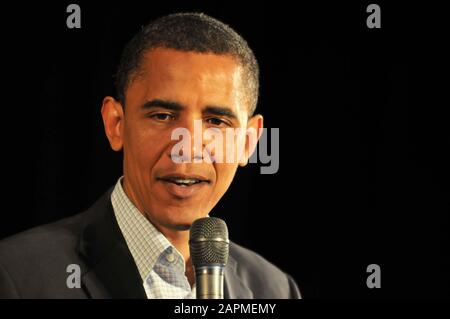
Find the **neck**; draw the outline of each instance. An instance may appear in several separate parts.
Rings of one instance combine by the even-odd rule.
[[[195,281],[195,277],[193,267],[191,262],[189,244],[189,230],[178,230],[165,227],[152,223],[169,241],[180,253],[182,255],[185,262],[185,274],[191,286],[192,286]],[[150,223],[149,217],[145,214],[143,209],[140,206],[133,193],[126,182],[122,184],[124,191],[128,197],[138,209],[146,218]]]

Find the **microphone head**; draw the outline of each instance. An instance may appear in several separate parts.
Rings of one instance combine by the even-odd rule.
[[[190,232],[190,238],[189,242],[191,259],[194,267],[205,266],[213,264],[226,265],[228,259],[229,245],[227,224],[222,219],[214,217],[206,217],[198,219],[191,225]]]

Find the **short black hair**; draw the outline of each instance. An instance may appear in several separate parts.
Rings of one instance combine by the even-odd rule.
[[[116,88],[118,100],[125,106],[125,92],[138,73],[143,55],[150,50],[161,47],[183,51],[190,51],[202,53],[211,53],[221,55],[229,55],[236,59],[243,67],[244,84],[247,90],[246,101],[249,106],[249,116],[253,114],[257,105],[259,89],[259,67],[254,54],[244,39],[228,25],[203,13],[175,13],[158,18],[141,29],[124,48],[116,75]]]

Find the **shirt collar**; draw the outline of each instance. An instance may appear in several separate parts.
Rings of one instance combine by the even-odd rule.
[[[144,216],[131,201],[125,193],[122,186],[123,175],[118,181],[111,195],[111,200],[115,216],[130,251],[134,259],[140,274],[143,281],[145,281],[151,271],[161,256],[171,252],[177,255],[181,259],[184,270],[184,260],[182,256],[161,232],[156,229],[152,223],[148,220]]]

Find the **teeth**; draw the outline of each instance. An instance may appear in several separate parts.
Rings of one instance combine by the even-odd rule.
[[[175,179],[174,182],[180,184],[193,184],[199,182],[199,180],[195,179]]]

